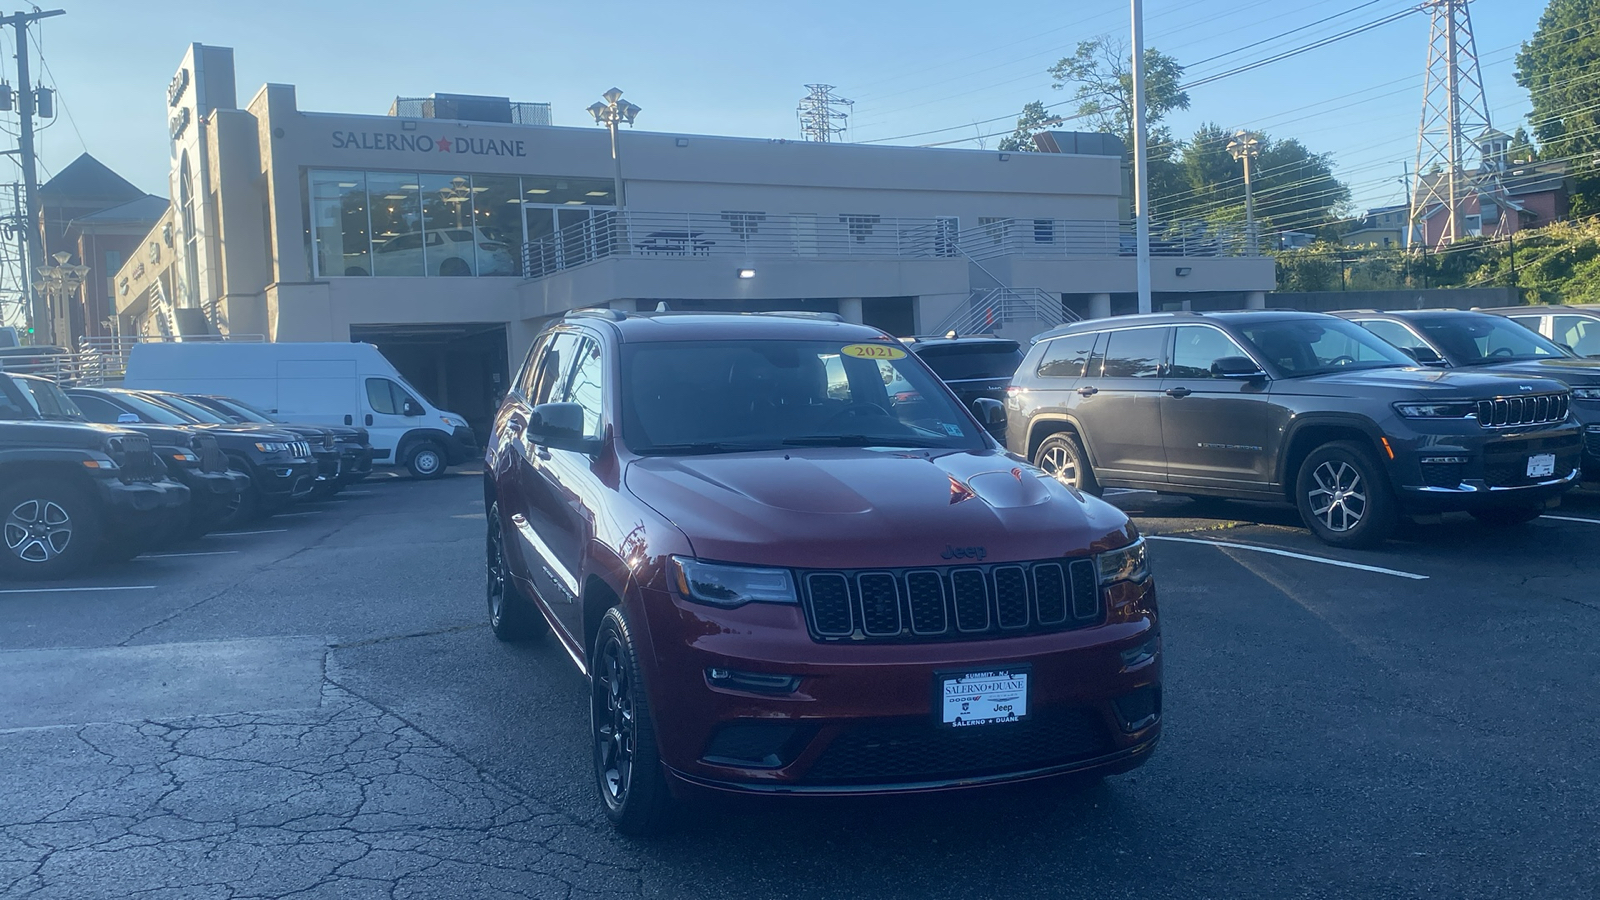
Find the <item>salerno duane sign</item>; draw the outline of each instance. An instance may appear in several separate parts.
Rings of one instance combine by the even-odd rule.
[[[332,146],[336,149],[464,154],[483,156],[526,157],[525,140],[481,137],[434,137],[424,134],[356,131],[335,131],[332,135]]]

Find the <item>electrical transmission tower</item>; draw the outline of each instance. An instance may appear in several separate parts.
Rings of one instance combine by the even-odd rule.
[[[825,84],[807,84],[808,95],[800,100],[797,110],[801,134],[804,140],[818,142],[831,142],[848,128],[848,118],[853,108],[853,101],[832,94],[834,86]]]
[[[1446,214],[1439,242],[1450,245],[1464,236],[1462,208],[1481,165],[1477,142],[1491,127],[1468,9],[1468,0],[1429,0],[1422,4],[1431,14],[1427,67],[1410,214],[1412,228],[1424,227],[1429,212],[1442,208]]]

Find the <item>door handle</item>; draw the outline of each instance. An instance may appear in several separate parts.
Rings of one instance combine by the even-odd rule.
[[[1086,398],[1098,393],[1098,388],[1091,386],[1085,386],[1077,389],[1077,393],[1081,396]]]
[[[1170,389],[1165,392],[1169,397],[1180,398],[1188,396],[1192,393],[1192,390],[1182,386],[1178,386]]]
[[[370,414],[366,414],[364,418],[365,424],[367,426],[373,426],[373,416]]]
[[[535,453],[538,458],[542,460],[549,460],[552,458],[548,448],[542,445],[538,445],[535,450]]]
[[[353,424],[353,419],[352,415],[347,414],[343,417],[345,426],[349,426]]]

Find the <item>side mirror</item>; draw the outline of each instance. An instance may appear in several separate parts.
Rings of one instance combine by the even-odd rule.
[[[583,436],[584,414],[581,404],[569,402],[543,403],[533,408],[525,430],[526,440],[531,444],[583,453],[593,453],[599,450],[600,438]]]
[[[422,415],[422,410],[414,401],[407,399],[404,403],[402,409],[402,415],[408,417],[417,417]]]
[[[1002,425],[1006,423],[1007,416],[1004,406],[1000,401],[990,398],[977,398],[972,403],[973,410],[980,423],[987,425]]]
[[[1262,377],[1266,374],[1255,361],[1247,357],[1233,356],[1220,358],[1213,361],[1210,371],[1213,377],[1226,378],[1239,378],[1246,379]]]
[[[1401,350],[1420,364],[1426,366],[1435,366],[1444,364],[1442,357],[1430,347],[1402,347]]]

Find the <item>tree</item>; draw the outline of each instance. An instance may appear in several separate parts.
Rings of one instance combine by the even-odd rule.
[[[1543,157],[1547,159],[1569,159],[1575,181],[1572,202],[1574,216],[1600,209],[1600,177],[1592,161],[1600,147],[1600,80],[1593,76],[1600,64],[1600,31],[1592,26],[1600,14],[1600,0],[1549,0],[1532,38],[1523,44],[1516,58],[1516,77],[1518,84],[1531,92],[1532,110],[1529,117]]]
[[[1106,36],[1092,41],[1080,42],[1073,56],[1062,59],[1049,70],[1057,90],[1074,85],[1072,98],[1078,103],[1072,117],[1085,120],[1091,130],[1115,134],[1123,139],[1125,146],[1132,148],[1133,97],[1131,55],[1126,44]],[[1188,109],[1190,100],[1179,84],[1184,70],[1175,58],[1148,47],[1144,57],[1145,117],[1147,130],[1154,144],[1159,124],[1170,111]]]
[[[1296,139],[1276,139],[1258,133],[1260,155],[1252,161],[1252,182],[1258,219],[1275,229],[1310,230],[1342,213],[1351,196],[1348,187],[1334,177],[1328,155],[1313,153]],[[1206,122],[1183,147],[1177,167],[1182,174],[1183,186],[1179,191],[1164,195],[1152,192],[1158,211],[1164,219],[1203,219],[1213,221],[1243,221],[1245,196],[1242,164],[1226,149],[1236,133],[1216,124]]]
[[[1000,151],[1032,152],[1037,149],[1033,141],[1033,134],[1059,122],[1060,117],[1049,114],[1042,101],[1034,101],[1025,105],[1017,121],[1016,129],[1013,134],[1002,139],[999,145]]]
[[[1508,149],[1507,159],[1513,164],[1530,162],[1534,160],[1537,154],[1527,130],[1522,127],[1517,127]]]

